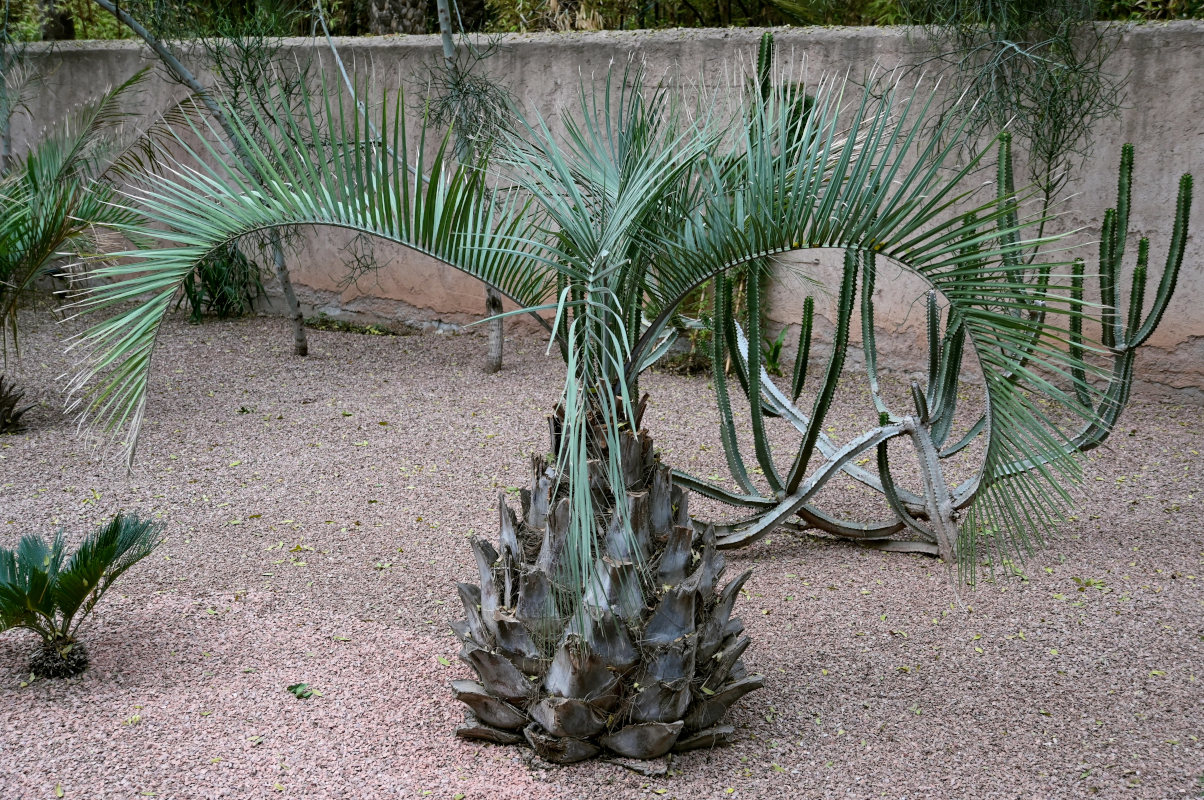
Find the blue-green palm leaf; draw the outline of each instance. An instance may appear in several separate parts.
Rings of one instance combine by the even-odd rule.
[[[131,196],[143,219],[117,228],[132,236],[157,236],[159,247],[116,254],[129,262],[96,270],[101,281],[78,300],[81,310],[115,312],[80,337],[88,358],[70,386],[87,421],[111,431],[126,431],[131,453],[142,418],[157,333],[173,297],[196,263],[214,249],[248,234],[279,226],[333,225],[399,242],[491,283],[522,306],[557,308],[556,332],[569,365],[564,401],[568,433],[563,465],[577,487],[587,487],[584,416],[593,408],[610,421],[608,437],[631,422],[638,377],[670,335],[670,322],[683,299],[702,283],[736,268],[793,250],[834,247],[891,258],[919,273],[944,292],[982,361],[988,388],[988,465],[963,499],[988,486],[1027,532],[1042,514],[1031,505],[1063,495],[1062,482],[1075,474],[1062,436],[1047,424],[1029,393],[1066,400],[1049,376],[1074,373],[1058,338],[1032,318],[1036,312],[1076,315],[1082,306],[1038,293],[1013,258],[1029,228],[1015,218],[1012,197],[988,196],[976,204],[966,186],[979,164],[953,165],[955,130],[930,135],[923,119],[931,94],[893,86],[847,98],[840,83],[783,87],[750,95],[736,114],[702,113],[665,87],[647,87],[635,70],[588,95],[560,138],[542,119],[521,120],[497,145],[488,164],[451,165],[447,146],[407,132],[400,96],[385,103],[370,138],[353,103],[336,94],[304,95],[299,109],[279,105],[256,129],[278,131],[261,144],[241,129],[239,147],[179,141],[175,162]],[[782,517],[781,499],[753,492],[739,497],[697,479],[682,479],[707,494],[762,509],[743,528],[762,533]],[[797,511],[830,474],[829,466],[807,478],[808,459],[799,457],[782,478]],[[595,515],[585,488],[572,506],[579,569],[586,570]],[[841,463],[901,432],[892,421],[845,453],[817,434],[812,443]],[[1022,475],[1007,471],[1019,459],[1041,466]],[[750,353],[746,367],[760,379],[759,359]]]

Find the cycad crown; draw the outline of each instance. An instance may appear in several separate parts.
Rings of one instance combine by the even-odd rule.
[[[20,417],[34,406],[32,404],[20,407],[19,404],[25,394],[23,390],[18,390],[14,382],[9,380],[6,386],[5,377],[0,374],[0,433],[8,433],[15,432],[21,429]]]

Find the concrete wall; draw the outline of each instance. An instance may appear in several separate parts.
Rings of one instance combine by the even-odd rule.
[[[1118,118],[1098,123],[1093,158],[1069,186],[1071,197],[1057,226],[1078,231],[1070,240],[1091,266],[1097,253],[1092,243],[1106,207],[1115,203],[1115,172],[1122,142],[1134,142],[1138,148],[1131,224],[1136,233],[1152,238],[1152,262],[1160,268],[1166,252],[1178,176],[1186,170],[1204,176],[1204,22],[1190,21],[1126,28],[1108,68],[1129,77],[1126,107]],[[644,59],[655,77],[670,72],[713,91],[738,85],[740,67],[755,54],[758,30],[676,30],[672,31],[507,36],[488,66],[527,105],[554,120],[559,111],[574,106],[580,81],[603,77],[610,66],[634,56]],[[401,249],[379,244],[374,252],[383,269],[349,287],[340,286],[347,237],[322,232],[297,259],[293,274],[304,303],[327,313],[465,322],[484,312],[484,292],[475,281]],[[1138,380],[1144,387],[1204,401],[1204,201],[1196,201],[1191,217],[1193,229],[1176,295],[1161,326],[1139,361]],[[856,80],[870,71],[915,63],[926,51],[905,29],[785,29],[776,33],[783,64],[811,81],[826,73],[847,73]],[[136,43],[70,43],[45,56],[50,75],[32,104],[32,120],[18,120],[15,130],[18,154],[35,138],[39,127],[62,116],[66,110],[153,61]],[[436,36],[340,39],[340,54],[355,73],[369,76],[373,88],[423,87],[428,67],[440,57]],[[879,339],[888,360],[908,369],[922,337],[912,291],[894,292],[880,279],[880,322],[893,337]],[[770,292],[771,317],[779,326],[797,323],[802,305],[801,283],[783,267]],[[156,78],[138,103],[148,111],[166,108],[182,91]],[[830,270],[832,259],[823,253],[793,256],[794,268],[812,272]],[[297,58],[313,55],[308,42],[292,42]],[[828,301],[819,293],[817,310],[823,315]],[[330,54],[318,52],[328,70]]]

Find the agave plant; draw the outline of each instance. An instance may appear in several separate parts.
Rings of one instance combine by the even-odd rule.
[[[137,562],[151,553],[160,541],[160,527],[155,523],[119,514],[85,538],[77,550],[68,557],[61,530],[50,543],[34,534],[23,537],[15,550],[0,548],[0,632],[14,628],[30,629],[41,638],[41,645],[30,662],[30,671],[38,677],[68,677],[82,672],[88,665],[88,654],[77,636],[78,629],[116,579]]]
[[[361,122],[352,99],[328,92],[304,98],[299,113],[281,101],[270,120],[281,134],[262,143],[242,134],[238,151],[178,142],[170,180],[149,180],[134,196],[145,218],[129,232],[161,236],[161,247],[117,254],[130,262],[99,268],[101,280],[78,299],[83,311],[103,311],[140,294],[145,301],[82,334],[88,354],[70,387],[87,421],[137,442],[158,328],[175,295],[201,259],[247,233],[289,225],[336,225],[412,247],[492,284],[527,311],[556,311],[550,332],[567,365],[564,392],[551,417],[551,457],[537,461],[520,517],[502,505],[499,546],[473,542],[480,584],[460,586],[467,619],[456,628],[478,682],[457,682],[453,690],[474,712],[460,734],[497,741],[525,741],[549,759],[566,762],[605,751],[643,757],[724,739],[723,713],[744,693],[761,684],[740,662],[747,640],[730,614],[742,577],[723,585],[717,532],[689,520],[683,488],[705,485],[661,465],[641,427],[640,374],[669,349],[680,304],[705,282],[807,247],[849,251],[840,307],[851,306],[858,263],[887,256],[935,280],[968,271],[995,277],[965,283],[981,295],[965,302],[967,336],[989,333],[998,304],[1022,316],[1047,308],[1048,300],[1014,291],[1008,261],[1028,230],[1009,195],[987,197],[968,214],[962,182],[978,164],[951,165],[953,130],[930,136],[923,118],[932,96],[893,85],[847,97],[838,81],[809,86],[760,80],[729,118],[710,97],[690,106],[671,86],[649,87],[633,69],[582,98],[558,137],[542,119],[521,116],[481,163],[454,165],[419,132],[416,160],[409,159],[402,100],[392,97],[373,126]],[[812,425],[805,450],[786,475],[778,475],[758,448],[771,492],[723,498],[755,507],[768,531],[864,450],[911,432],[907,420],[891,420],[831,454],[809,475],[807,454],[826,445]],[[741,350],[723,280],[716,294],[716,365],[737,354],[751,398],[766,390],[757,347]],[[1005,441],[1038,422],[1020,398],[989,432]],[[1029,342],[1024,350],[1001,347],[998,363],[1046,363],[1049,349]],[[717,380],[725,443],[734,436],[725,380]],[[819,405],[830,404],[840,363],[830,367]],[[289,145],[291,141],[320,141],[321,153]],[[1082,306],[1067,298],[1057,309],[1071,317]],[[754,428],[762,426],[762,403],[752,403]],[[754,313],[750,341],[761,341]]]

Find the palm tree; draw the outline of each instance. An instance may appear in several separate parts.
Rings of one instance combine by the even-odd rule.
[[[474,712],[460,734],[503,742],[525,740],[547,759],[566,763],[606,750],[641,757],[723,741],[726,708],[762,682],[741,663],[748,640],[730,613],[744,575],[722,586],[716,532],[690,521],[683,478],[661,463],[641,425],[640,374],[668,350],[682,299],[708,280],[796,249],[837,247],[849,252],[840,303],[851,306],[858,266],[871,254],[894,259],[933,280],[959,275],[957,301],[971,339],[990,331],[991,309],[1035,313],[1052,305],[1069,318],[1082,313],[1082,303],[1038,297],[1007,262],[1027,231],[1009,194],[987,197],[971,214],[953,213],[968,203],[963,183],[978,164],[950,165],[955,130],[926,135],[924,117],[932,96],[895,85],[854,95],[834,80],[811,87],[762,81],[730,118],[708,97],[691,106],[672,88],[646,86],[637,68],[592,93],[582,90],[578,112],[564,120],[566,135],[558,138],[542,118],[522,118],[481,163],[450,167],[447,148],[417,136],[417,159],[409,160],[401,97],[385,102],[371,138],[348,100],[325,93],[306,97],[298,114],[281,102],[272,117],[280,136],[262,144],[240,135],[253,170],[222,145],[206,145],[170,165],[171,180],[149,180],[135,195],[145,219],[129,231],[162,237],[158,249],[119,253],[131,262],[96,270],[102,280],[79,299],[83,311],[107,310],[136,295],[146,299],[81,335],[89,353],[71,384],[77,405],[93,425],[127,434],[132,459],[158,327],[181,283],[206,254],[246,234],[286,225],[335,225],[414,247],[493,285],[527,311],[556,312],[550,331],[568,366],[564,391],[549,421],[551,458],[536,458],[520,516],[500,503],[500,547],[474,541],[480,584],[459,586],[467,618],[456,628],[479,681],[457,681],[453,690]],[[887,420],[807,472],[818,431],[785,475],[763,470],[777,485],[756,511],[767,527],[798,511],[798,504],[864,450],[909,433],[907,422]],[[1019,436],[1038,423],[1023,392],[1013,392],[988,430],[1044,463],[1068,458],[1039,435]],[[1020,345],[1001,335],[983,370],[1015,370],[1022,362],[1055,369],[1067,358],[1046,345],[1055,335],[1039,330]],[[724,291],[718,291],[716,332],[734,331]],[[758,362],[746,354],[750,397],[760,397]],[[831,404],[836,364],[818,402]],[[321,152],[292,147],[290,141],[321,142]],[[1019,489],[1010,500],[1021,507],[1035,500]],[[1059,472],[1045,468],[1037,478],[1057,484]]]
[[[121,104],[135,91],[145,75],[145,70],[77,111],[51,131],[49,135],[7,173],[0,172],[0,348],[7,357],[9,348],[18,349],[17,307],[20,301],[46,269],[67,259],[97,254],[102,248],[96,237],[104,228],[135,223],[136,214],[113,203],[119,181],[133,170],[143,171],[149,138],[121,135],[130,114],[121,110]]]

